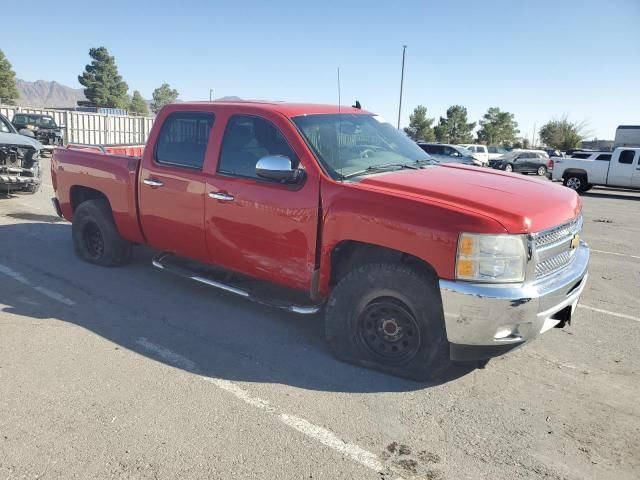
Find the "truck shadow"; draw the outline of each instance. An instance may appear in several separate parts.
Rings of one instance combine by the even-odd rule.
[[[476,364],[456,364],[438,380],[427,384],[415,382],[339,362],[331,354],[325,341],[322,315],[300,316],[254,304],[235,296],[154,269],[150,264],[154,251],[137,246],[132,264],[121,268],[101,268],[81,262],[72,252],[70,224],[52,221],[49,223],[24,223],[0,226],[0,237],[5,242],[0,257],[0,307],[4,312],[24,317],[26,321],[64,321],[86,329],[123,348],[165,364],[203,376],[238,381],[285,384],[311,390],[347,392],[395,392],[416,390],[449,382],[474,371]],[[33,287],[41,287],[61,294],[73,301],[72,306],[45,296]],[[11,272],[18,272],[28,283],[17,281]]]
[[[605,198],[619,200],[625,200],[640,201],[640,196],[638,191],[612,188],[595,188],[589,191],[581,193],[581,196],[587,197],[598,198]]]

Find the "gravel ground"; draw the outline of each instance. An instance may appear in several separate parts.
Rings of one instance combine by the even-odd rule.
[[[137,247],[132,265],[117,269],[98,268],[81,262],[73,255],[69,224],[56,218],[48,200],[53,194],[48,177],[38,195],[0,198],[0,479],[45,478],[76,479],[216,479],[221,478],[344,479],[640,479],[640,236],[640,193],[597,188],[584,195],[585,239],[593,249],[589,283],[571,327],[550,330],[531,345],[490,362],[484,369],[457,368],[440,384],[423,385],[344,364],[332,358],[324,341],[320,316],[300,317],[262,307],[151,268],[151,251]]]

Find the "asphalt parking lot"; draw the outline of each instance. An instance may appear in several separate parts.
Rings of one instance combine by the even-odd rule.
[[[301,317],[251,304],[230,295],[157,271],[149,264],[153,252],[138,247],[132,266],[110,270],[82,263],[73,254],[69,224],[56,217],[48,199],[54,194],[48,178],[38,195],[0,198],[0,479],[45,478],[84,479],[217,479],[221,478],[343,479],[638,479],[640,473],[640,193],[597,188],[584,195],[585,238],[592,248],[590,279],[571,327],[548,331],[533,344],[491,362],[483,369],[458,368],[440,384],[424,385],[340,363],[332,357],[324,341],[321,317]]]

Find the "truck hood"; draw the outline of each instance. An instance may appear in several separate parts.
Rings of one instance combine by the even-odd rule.
[[[0,145],[9,145],[19,147],[30,147],[40,151],[43,147],[42,144],[38,141],[20,134],[8,133],[0,132]]]
[[[509,174],[490,169],[454,164],[445,164],[417,170],[401,170],[362,178],[359,185],[394,194],[407,195],[469,211],[492,218],[498,222],[510,233],[529,233],[541,231],[566,222],[574,218],[581,210],[582,204],[580,198],[573,190],[552,183],[546,180],[531,178],[518,174]]]

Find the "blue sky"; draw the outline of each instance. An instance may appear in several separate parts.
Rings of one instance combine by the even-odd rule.
[[[0,45],[20,78],[53,80],[78,88],[77,78],[88,61],[89,47],[105,45],[115,57],[120,71],[131,90],[138,89],[149,99],[154,88],[166,81],[179,90],[182,100],[205,100],[211,87],[215,97],[235,95],[245,98],[337,103],[336,68],[340,66],[343,104],[359,99],[364,107],[396,124],[402,45],[407,44],[402,126],[415,105],[424,104],[436,119],[452,104],[466,105],[471,120],[478,120],[489,107],[496,106],[514,113],[523,133],[531,137],[533,129],[551,118],[568,114],[571,120],[587,121],[590,137],[613,138],[617,124],[640,123],[640,0],[546,0],[334,1],[164,1],[111,0],[90,8],[93,2],[59,0],[55,2],[37,0],[29,3],[29,24],[23,24],[25,4],[10,1],[2,7],[3,35]]]

